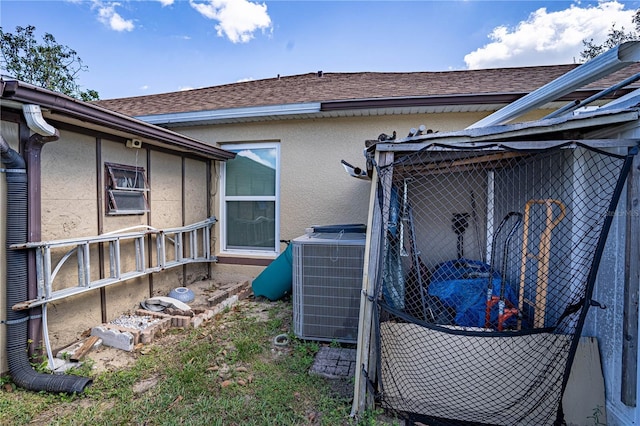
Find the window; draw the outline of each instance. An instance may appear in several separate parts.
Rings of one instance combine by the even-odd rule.
[[[279,249],[279,227],[279,145],[272,143],[261,143],[259,144],[225,145],[225,149],[237,153],[236,158],[227,161],[223,167],[222,188],[222,250],[229,252],[277,253]]]
[[[107,187],[106,202],[108,215],[121,215],[142,214],[149,211],[146,195],[148,187],[145,175],[145,171],[142,167],[108,163],[105,163],[105,170]]]

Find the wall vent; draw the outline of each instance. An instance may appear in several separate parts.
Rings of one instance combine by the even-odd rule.
[[[293,310],[294,334],[299,338],[307,340],[334,341],[345,343],[353,343],[357,342],[360,299],[362,284],[365,242],[365,234],[355,233],[346,233],[334,234],[322,233],[302,236],[293,240]]]

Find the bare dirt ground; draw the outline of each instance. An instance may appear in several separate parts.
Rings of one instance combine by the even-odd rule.
[[[85,358],[92,362],[94,371],[98,374],[107,371],[114,371],[125,368],[133,364],[138,357],[147,353],[151,346],[138,344],[132,353],[127,351],[103,345],[90,351]],[[194,301],[187,304],[195,311],[200,310],[211,309],[209,300],[217,291],[227,289],[242,284],[250,289],[250,278],[239,274],[216,274],[212,279],[197,281],[187,286],[194,292],[195,297]],[[174,330],[156,336],[151,344],[169,347],[182,338],[180,332]],[[268,310],[265,306],[249,309],[252,315],[262,316],[265,321],[268,316]],[[250,304],[256,300],[252,297],[238,302],[245,304]],[[83,337],[87,337],[90,330],[86,330]]]

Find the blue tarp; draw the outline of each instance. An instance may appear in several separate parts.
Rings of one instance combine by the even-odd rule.
[[[455,324],[460,326],[479,327],[485,327],[487,292],[489,281],[490,266],[482,262],[465,259],[459,259],[442,263],[434,271],[428,290],[429,294],[439,297],[444,305],[455,309]],[[499,297],[502,283],[500,275],[494,270],[492,282],[493,287],[492,294]],[[509,301],[513,302],[517,300],[517,294],[508,282],[505,288],[505,298]],[[498,307],[496,303],[491,310],[491,324],[498,324]],[[515,324],[516,318],[512,317],[505,323],[505,327]]]

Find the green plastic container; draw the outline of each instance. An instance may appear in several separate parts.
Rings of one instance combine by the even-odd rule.
[[[253,292],[256,297],[261,296],[273,301],[278,300],[291,293],[292,289],[292,246],[290,243],[284,252],[283,252],[253,280],[252,285]]]

